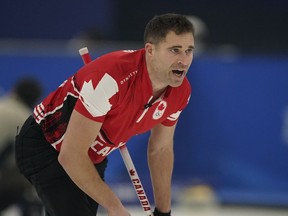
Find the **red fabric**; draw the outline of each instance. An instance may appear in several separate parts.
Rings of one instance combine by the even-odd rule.
[[[128,51],[119,51],[108,54],[98,58],[82,68],[72,77],[55,91],[48,96],[43,102],[34,109],[34,116],[36,120],[42,127],[46,138],[56,149],[60,150],[61,139],[65,133],[69,118],[73,108],[88,118],[103,123],[101,132],[97,137],[95,142],[89,151],[89,155],[94,163],[99,163],[113,150],[129,140],[130,137],[147,131],[156,125],[160,123],[166,126],[173,126],[177,121],[178,115],[173,116],[172,114],[181,112],[187,104],[191,93],[191,87],[186,77],[181,86],[174,88],[168,88],[164,95],[153,103],[150,107],[145,109],[145,106],[152,95],[152,88],[150,79],[146,68],[145,59],[145,51],[142,49],[134,52]]]

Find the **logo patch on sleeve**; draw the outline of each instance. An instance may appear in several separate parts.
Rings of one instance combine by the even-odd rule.
[[[160,119],[163,115],[167,107],[167,102],[165,101],[161,101],[158,105],[156,109],[153,114],[153,117],[151,117],[155,120]]]

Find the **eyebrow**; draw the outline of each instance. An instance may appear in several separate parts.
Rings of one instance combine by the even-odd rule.
[[[173,46],[167,48],[169,49],[182,48],[183,48],[183,46],[177,45]],[[195,47],[191,45],[187,48],[194,49]]]

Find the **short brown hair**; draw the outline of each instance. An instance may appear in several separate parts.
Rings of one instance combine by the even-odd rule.
[[[195,32],[193,24],[183,15],[171,13],[166,13],[168,14],[158,15],[154,16],[147,24],[144,33],[144,42],[145,44],[149,42],[155,44],[156,44],[163,40],[170,31],[174,31],[177,35],[184,33],[188,33],[191,32],[194,37],[194,32]]]

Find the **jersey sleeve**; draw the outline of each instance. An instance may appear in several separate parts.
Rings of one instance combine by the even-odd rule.
[[[183,98],[182,96],[182,101],[178,104],[180,104],[178,110],[177,110],[173,113],[168,116],[162,123],[165,126],[172,126],[176,124],[182,111],[185,109],[189,102],[191,94],[191,87],[189,83],[190,82],[186,82],[185,85],[187,87],[184,87],[186,94],[185,93]],[[184,80],[186,81],[188,80]]]
[[[98,71],[89,72],[84,72],[80,73],[76,79],[77,82],[80,83],[80,88],[79,97],[76,103],[75,108],[78,112],[91,119],[99,122],[103,122],[107,113],[111,108],[113,104],[114,99],[119,90],[118,85],[115,79],[107,72],[106,73]]]

